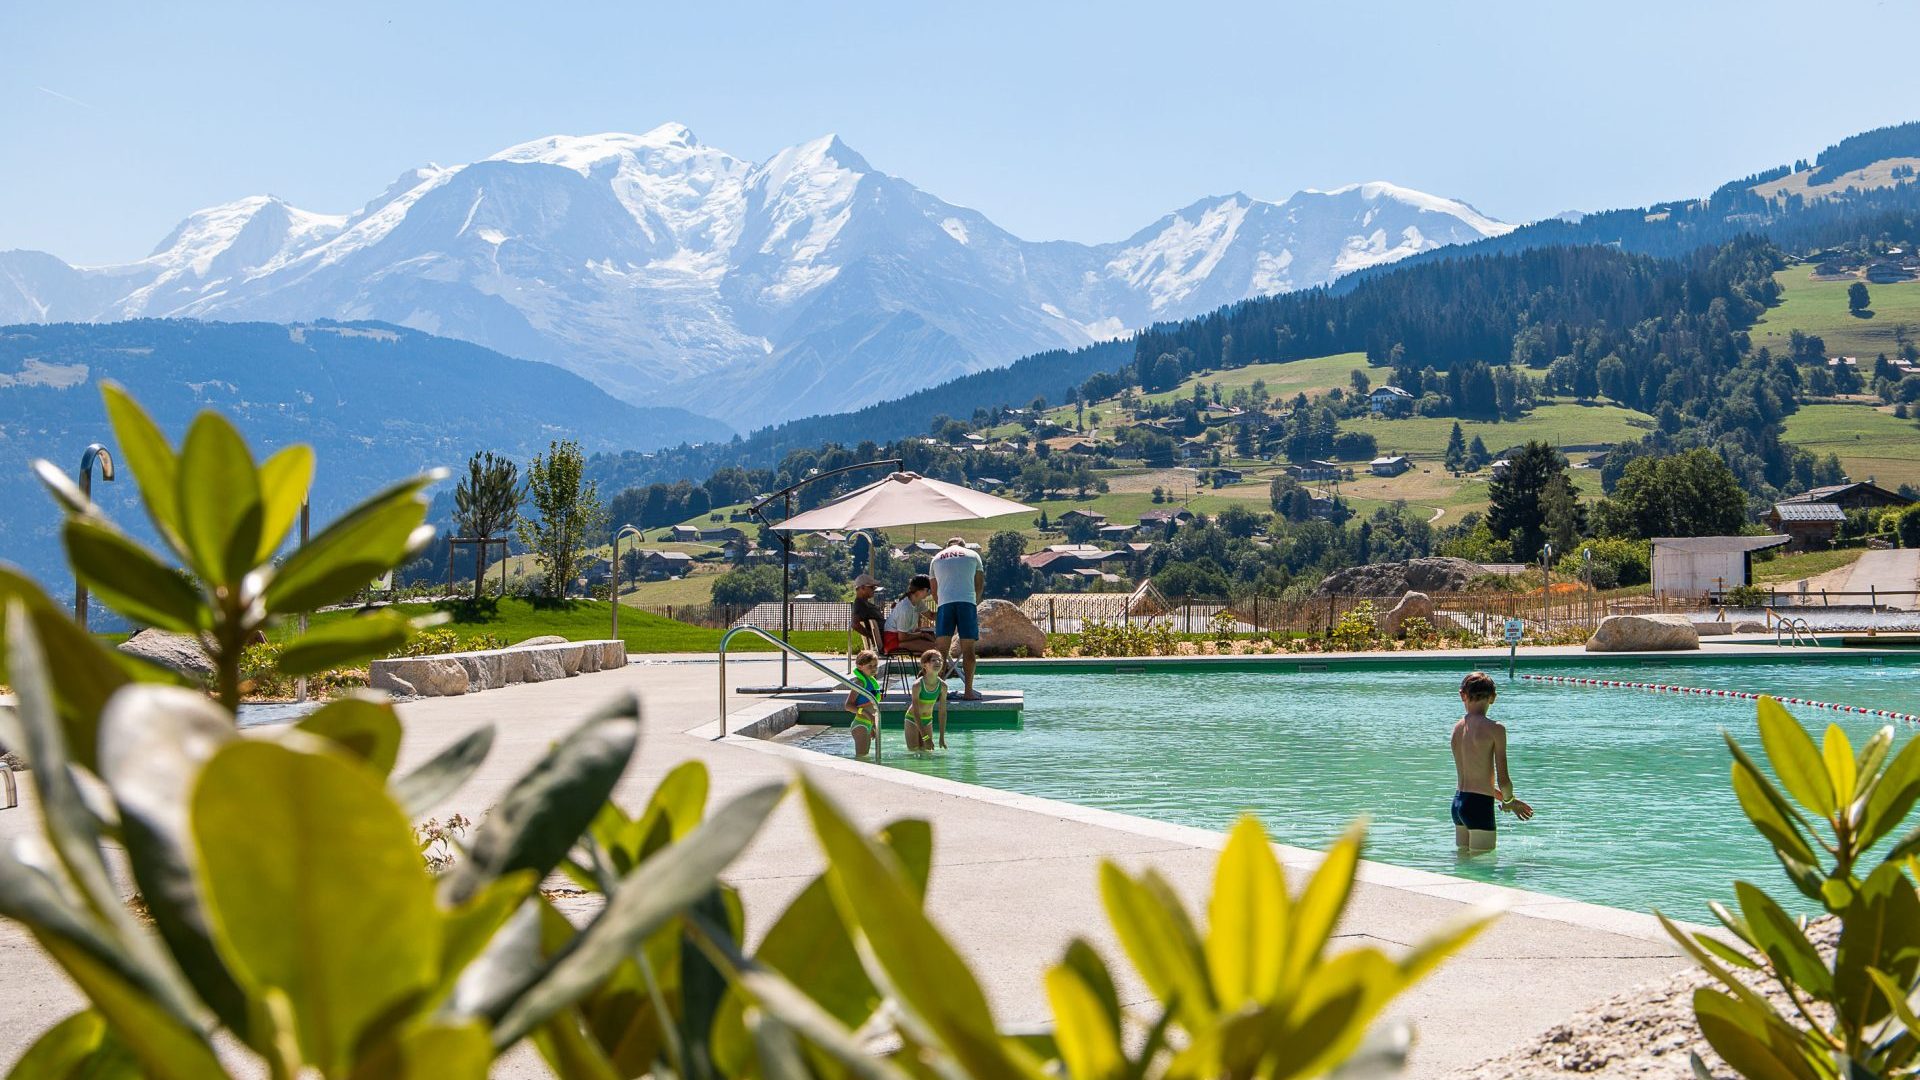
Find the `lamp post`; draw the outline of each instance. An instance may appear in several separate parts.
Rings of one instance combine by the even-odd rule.
[[[89,445],[83,453],[78,474],[79,487],[83,495],[90,498],[93,469],[97,461],[100,467],[102,479],[113,482],[115,476],[113,459],[108,450],[98,442]],[[74,610],[76,622],[83,631],[88,628],[88,589],[76,572]]]
[[[1547,542],[1543,546],[1541,554],[1541,563],[1543,570],[1543,629],[1551,635],[1551,573],[1553,549],[1551,543]]]
[[[618,619],[620,584],[619,548],[621,540],[630,535],[638,540],[643,538],[642,531],[632,524],[626,524],[617,531],[612,541],[611,580],[611,635],[613,640],[619,640]]]
[[[1594,594],[1593,561],[1593,554],[1590,546],[1584,546],[1582,550],[1582,558],[1585,575],[1588,599],[1588,624],[1593,623],[1597,599]]]
[[[300,545],[303,549],[309,538],[310,508],[310,493],[302,501],[299,517]],[[295,701],[304,704],[308,699],[308,676],[302,675],[297,679]],[[302,611],[297,619],[300,636],[304,637],[308,630],[308,614]]]

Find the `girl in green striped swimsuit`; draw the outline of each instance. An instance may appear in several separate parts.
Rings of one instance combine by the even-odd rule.
[[[947,748],[944,739],[947,721],[948,688],[943,676],[947,659],[939,650],[928,650],[920,657],[921,673],[911,688],[904,721],[907,748],[911,751],[931,751],[934,747],[933,727],[937,712],[939,749]]]

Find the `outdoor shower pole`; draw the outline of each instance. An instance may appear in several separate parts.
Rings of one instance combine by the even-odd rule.
[[[78,478],[81,493],[90,500],[93,467],[97,461],[100,465],[102,478],[107,481],[113,481],[115,476],[113,460],[107,449],[98,442],[89,445],[83,453]],[[74,611],[79,628],[85,632],[88,624],[88,591],[81,576],[76,571]]]
[[[612,542],[611,571],[611,638],[619,641],[618,620],[619,597],[620,589],[619,544],[622,539],[630,535],[643,540],[641,531],[632,524],[625,524],[614,536]]]
[[[308,542],[310,514],[309,497],[303,497],[299,517],[300,545],[303,549]],[[296,680],[296,702],[304,703],[308,696],[308,676],[302,675]],[[303,637],[308,629],[308,615],[303,610],[298,617],[299,632]]]

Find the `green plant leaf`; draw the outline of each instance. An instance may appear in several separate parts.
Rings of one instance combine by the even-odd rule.
[[[275,663],[282,673],[291,676],[309,675],[387,655],[404,645],[411,631],[411,625],[403,615],[389,611],[382,611],[329,622],[302,635],[286,644]]]
[[[1824,999],[1833,993],[1832,976],[1825,963],[1794,919],[1763,891],[1745,881],[1735,881],[1734,888],[1745,921],[1760,948],[1773,962],[1776,968],[1798,985]]]
[[[227,1076],[201,1032],[160,1006],[148,992],[129,982],[91,954],[62,939],[41,938],[42,944],[56,959],[109,1024],[115,1038],[139,1061],[142,1075],[157,1080],[203,1080]]]
[[[625,768],[637,744],[639,708],[637,697],[624,695],[600,709],[570,733],[514,784],[478,827],[467,855],[441,881],[442,901],[452,906],[464,902],[494,877],[529,869],[542,876],[553,869],[590,825]]]
[[[440,972],[440,917],[407,820],[389,798],[375,772],[341,754],[304,752],[275,742],[240,740],[222,747],[202,769],[192,797],[191,822],[203,891],[216,940],[234,975],[257,996],[282,991],[291,1007],[303,1059],[331,1075],[344,1072],[363,1033],[434,986]]]
[[[1750,957],[1733,946],[1719,939],[1706,934],[1696,935],[1696,942],[1703,948],[1724,962],[1735,968],[1746,970],[1760,970],[1760,965]]]
[[[1068,1075],[1077,1080],[1107,1080],[1124,1076],[1128,1063],[1118,1035],[1113,1029],[1098,991],[1088,985],[1078,970],[1063,964],[1049,969],[1045,976],[1045,989],[1054,1018],[1056,1043]]]
[[[350,1075],[350,1080],[485,1080],[493,1061],[493,1048],[485,1030],[478,1024],[468,1023],[453,1025],[434,1023],[404,1030],[394,1038],[385,1041],[361,1058]]]
[[[1887,862],[1879,865],[1854,894],[1852,901],[1842,912],[1842,931],[1835,951],[1833,975],[1833,1002],[1838,1013],[1858,1031],[1887,1017],[1890,1008],[1865,975],[1869,969],[1878,969],[1910,983],[1920,965],[1920,897],[1900,864]]]
[[[933,848],[931,823],[923,819],[898,819],[884,826],[877,839],[893,853],[916,897],[923,903],[930,880]]]
[[[410,819],[419,819],[457,791],[488,757],[495,734],[494,726],[486,725],[471,731],[446,747],[426,762],[390,784],[391,795]]]
[[[1062,957],[1061,965],[1075,971],[1086,986],[1095,995],[1108,1019],[1108,1023],[1117,1036],[1122,1032],[1122,1012],[1117,991],[1106,963],[1092,945],[1083,938],[1076,937],[1069,944]]]
[[[1810,870],[1817,865],[1817,857],[1794,820],[1782,812],[1782,803],[1770,783],[1749,764],[1736,760],[1731,767],[1731,785],[1738,801],[1750,822],[1772,846],[1780,859]]]
[[[1758,725],[1764,748],[1786,791],[1796,800],[1822,817],[1830,817],[1836,809],[1836,796],[1820,752],[1800,723],[1773,698],[1764,696],[1757,703]]]
[[[1282,975],[1283,982],[1297,982],[1320,957],[1349,898],[1365,834],[1365,821],[1355,821],[1327,851],[1323,860],[1302,891],[1293,908],[1293,924],[1287,936],[1287,959]]]
[[[43,1032],[19,1059],[8,1074],[9,1080],[138,1080],[140,1074],[138,1061],[112,1035],[100,1013],[85,1009],[70,1016]]]
[[[1910,1032],[1920,1032],[1920,1015],[1916,1015],[1912,994],[1881,970],[1869,967],[1865,972],[1886,999],[1889,1008],[1902,1025]]]
[[[1695,1015],[1703,1036],[1719,1055],[1742,1076],[1750,1080],[1820,1080],[1820,1076],[1795,1053],[1779,1053],[1766,1032],[1767,1021],[1741,1002],[1708,986],[1695,990],[1693,999]]]
[[[1868,849],[1897,827],[1920,799],[1920,739],[1910,739],[1881,773],[1868,798],[1866,811],[1859,828],[1861,849]]]
[[[531,1032],[529,1038],[556,1076],[571,1080],[623,1080],[623,1074],[612,1064],[607,1055],[585,1031],[575,1010],[568,1009]]]
[[[383,776],[390,774],[398,755],[402,736],[401,724],[392,705],[382,697],[354,695],[336,699],[300,720],[293,729],[327,739],[366,763]]]
[[[1243,816],[1231,831],[1216,869],[1205,949],[1216,997],[1222,1009],[1233,1011],[1250,1002],[1269,1002],[1278,992],[1286,951],[1286,935],[1289,925],[1288,900],[1282,871],[1263,829],[1251,816]]]
[[[683,840],[658,853],[623,879],[598,916],[559,952],[517,980],[492,984],[471,1006],[481,1015],[494,1019],[493,1034],[496,1047],[507,1047],[588,993],[612,972],[639,944],[714,888],[719,873],[747,846],[784,794],[784,787],[770,786],[754,789],[726,804]]]
[[[684,762],[669,772],[656,787],[639,819],[629,818],[610,802],[604,804],[595,821],[594,837],[610,854],[614,871],[622,875],[659,849],[685,836],[702,821],[710,782],[705,764],[696,760]]]
[[[189,580],[99,517],[69,517],[63,528],[63,538],[73,570],[105,604],[138,623],[176,632],[193,633],[211,624],[210,616],[200,595]]]
[[[175,501],[191,563],[203,580],[216,585],[235,586],[255,567],[255,554],[259,547],[263,512],[258,474],[247,444],[230,422],[217,413],[208,410],[196,416],[185,437],[177,465]]]
[[[909,1037],[940,1047],[975,1076],[1039,1077],[1039,1066],[1028,1054],[1004,1043],[995,1028],[985,996],[967,966],[926,916],[895,857],[861,835],[838,808],[803,776],[799,782],[813,826],[828,857],[827,877],[842,918],[855,926],[857,939],[865,941],[876,981],[893,992]]]
[[[870,1052],[802,990],[776,973],[756,968],[748,968],[737,973],[736,982],[762,1010],[779,1018],[853,1077],[863,1080],[906,1080],[907,1074],[887,1059]]]
[[[160,537],[178,554],[185,556],[176,501],[177,458],[168,441],[146,411],[116,382],[102,381],[100,389],[106,411],[113,426],[123,466],[129,470],[140,489],[142,502]]]
[[[188,810],[193,784],[204,764],[220,747],[238,737],[231,717],[201,693],[182,688],[132,685],[115,694],[101,718],[99,775],[112,793],[120,815],[121,835],[135,881],[158,931],[188,982],[225,1025],[245,1040],[252,1024],[247,999],[218,955],[196,882]]]
[[[1858,777],[1855,752],[1844,731],[1836,724],[1830,724],[1824,734],[1821,752],[1826,773],[1834,794],[1836,806],[1843,807],[1851,804],[1855,796]]]
[[[1170,1007],[1177,1001],[1181,1023],[1192,1033],[1204,1031],[1216,1011],[1203,951],[1183,908],[1155,872],[1148,870],[1137,880],[1109,861],[1103,861],[1100,871],[1101,896],[1109,918],[1122,945],[1149,988]]]
[[[272,455],[260,466],[259,479],[263,509],[260,543],[252,559],[256,565],[267,562],[287,537],[310,490],[314,469],[314,455],[311,447],[303,444],[291,444]]]
[[[353,594],[369,581],[402,562],[415,543],[426,540],[415,536],[425,517],[427,507],[419,492],[445,474],[442,470],[401,481],[354,507],[287,558],[272,576],[263,596],[268,612],[289,613],[314,610]]]
[[[1671,938],[1712,976],[1733,991],[1745,1006],[1762,1014],[1777,1016],[1765,997],[1759,995],[1719,963],[1689,934],[1656,909],[1653,913]]]

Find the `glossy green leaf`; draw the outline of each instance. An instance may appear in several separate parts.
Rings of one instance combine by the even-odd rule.
[[[197,415],[184,438],[177,466],[175,502],[180,518],[182,534],[194,567],[206,582],[234,586],[256,565],[255,554],[260,544],[263,510],[258,476],[252,456],[239,432],[220,414],[209,411]]]
[[[62,966],[109,1025],[118,1041],[140,1062],[142,1074],[154,1080],[204,1080],[228,1075],[218,1062],[210,1045],[199,1031],[161,1007],[148,992],[127,981],[89,953],[64,940],[42,938],[42,944]]]
[[[897,860],[917,898],[923,902],[928,888],[932,866],[932,824],[924,819],[898,819],[884,826],[877,839],[889,849]]]
[[[1293,923],[1287,936],[1287,957],[1282,981],[1291,982],[1298,979],[1317,961],[1331,936],[1349,898],[1365,833],[1364,823],[1356,822],[1327,850],[1324,858],[1302,891],[1293,908]]]
[[[531,1032],[529,1038],[554,1074],[567,1080],[624,1080],[624,1074],[617,1070],[605,1052],[583,1028],[576,1012],[568,1009]]]
[[[65,514],[84,515],[97,512],[97,508],[71,477],[59,467],[41,458],[32,462],[32,470]]]
[[[486,1080],[493,1061],[493,1048],[485,1030],[478,1024],[468,1023],[453,1025],[435,1023],[402,1030],[396,1037],[382,1042],[359,1061],[350,1075],[351,1080]]]
[[[103,401],[114,430],[122,465],[129,471],[140,489],[142,502],[160,537],[179,554],[185,555],[176,497],[177,457],[168,441],[146,411],[117,382],[103,381],[100,386]]]
[[[211,624],[202,597],[188,579],[98,517],[69,517],[62,530],[71,567],[103,603],[138,623],[176,632],[193,633]]]
[[[1656,909],[1653,914],[1671,938],[1705,970],[1734,993],[1745,1006],[1762,1014],[1772,1014],[1773,1010],[1765,997],[1758,994],[1724,967],[1689,934]]]
[[[1782,812],[1782,803],[1766,779],[1745,763],[1737,761],[1731,766],[1731,785],[1743,811],[1754,826],[1780,854],[1804,866],[1816,866],[1817,860],[1814,852],[1795,822]]]
[[[350,666],[389,654],[404,645],[411,631],[411,625],[403,615],[388,610],[332,621],[313,629],[286,644],[275,662],[282,674],[290,676],[311,675],[334,668]]]
[[[1865,973],[1880,991],[1892,1013],[1909,1032],[1920,1032],[1920,1015],[1916,1015],[1913,992],[1897,983],[1883,971],[1869,967]]]
[[[561,951],[516,984],[497,984],[473,1007],[494,1020],[495,1046],[510,1045],[591,991],[640,943],[715,887],[719,873],[747,846],[785,792],[780,786],[757,788],[724,805],[685,839],[658,853],[623,879],[598,916]]]
[[[702,821],[710,782],[705,764],[696,760],[684,762],[669,771],[653,791],[647,806],[638,818],[629,818],[610,802],[604,805],[594,823],[594,836],[610,855],[614,872],[622,875],[657,850],[685,836]]]
[[[1766,753],[1787,792],[1802,804],[1823,817],[1832,816],[1836,807],[1836,796],[1820,752],[1802,725],[1773,698],[1762,696],[1757,705],[1758,726]]]
[[[440,972],[441,931],[431,881],[422,866],[408,821],[387,797],[376,773],[341,755],[305,752],[272,741],[244,740],[225,745],[203,766],[192,797],[191,821],[203,890],[217,944],[237,978],[257,996],[276,989],[288,997],[303,1059],[329,1073],[343,1072],[363,1032],[396,1008],[431,989]]]
[[[18,1060],[8,1074],[9,1080],[139,1080],[139,1063],[110,1032],[104,1019],[96,1011],[86,1010],[72,1015],[42,1033]]]
[[[529,871],[498,878],[467,902],[445,913],[442,925],[441,974],[442,988],[449,988],[470,962],[480,956],[494,936],[535,889],[539,879]]]
[[[391,795],[410,819],[420,818],[458,791],[487,758],[496,732],[491,724],[471,731],[441,750],[425,763],[390,784]]]
[[[1068,1075],[1077,1080],[1104,1080],[1125,1076],[1127,1061],[1117,1033],[1113,1030],[1099,993],[1087,984],[1078,970],[1059,964],[1045,974],[1045,989],[1054,1020],[1056,1044]]]
[[[1277,994],[1286,951],[1285,938],[1288,927],[1288,900],[1281,868],[1263,829],[1251,816],[1243,816],[1231,831],[1216,869],[1205,949],[1214,988],[1220,1007],[1231,1012],[1250,1002],[1267,1002]]]
[[[450,905],[462,903],[495,877],[527,869],[541,876],[552,870],[590,825],[630,760],[638,740],[638,700],[625,694],[598,711],[559,742],[513,785],[477,828],[467,855],[441,881],[442,900]]]
[[[1215,1010],[1205,957],[1197,937],[1177,899],[1151,869],[1136,880],[1111,862],[1103,862],[1099,873],[1101,894],[1107,914],[1125,951],[1148,986],[1162,1002],[1176,1002],[1182,1024],[1191,1032],[1205,1030]]]
[[[1766,1030],[1766,1021],[1758,1017],[1750,1007],[1719,991],[1704,987],[1695,991],[1693,999],[1695,1015],[1703,1036],[1719,1055],[1742,1076],[1750,1080],[1821,1080],[1820,1076],[1797,1054],[1780,1052]]]
[[[133,685],[117,693],[101,718],[99,775],[111,791],[119,811],[122,837],[133,875],[161,937],[198,997],[212,1008],[224,1024],[245,1039],[251,1024],[246,998],[217,954],[195,876],[188,808],[192,787],[204,763],[222,746],[238,737],[231,717],[201,693],[180,688]]]
[[[892,1061],[869,1052],[852,1034],[818,1006],[811,996],[775,972],[750,968],[736,974],[736,982],[763,1010],[778,1017],[811,1045],[821,1051],[849,1075],[864,1080],[906,1080],[907,1074]]]
[[[1910,739],[1886,767],[1868,798],[1866,811],[1860,826],[1860,844],[1863,849],[1870,847],[1896,828],[1920,799],[1920,738]]]
[[[1773,962],[1776,968],[1788,976],[1796,985],[1823,997],[1832,993],[1833,987],[1831,972],[1795,920],[1766,893],[1747,882],[1735,881],[1734,888],[1745,921],[1760,948]]]
[[[366,763],[383,776],[390,773],[397,759],[402,737],[401,725],[393,706],[383,698],[371,695],[355,695],[336,699],[300,720],[293,729],[327,739]]]
[[[1062,957],[1061,965],[1075,971],[1086,986],[1095,995],[1108,1019],[1109,1024],[1117,1036],[1122,1031],[1122,1013],[1118,994],[1107,965],[1097,951],[1084,938],[1076,937],[1069,944]]]
[[[1859,1031],[1887,1017],[1890,1008],[1871,984],[1865,972],[1876,968],[1910,983],[1920,965],[1920,897],[1899,864],[1883,863],[1863,882],[1842,914],[1842,931],[1834,954],[1833,987],[1835,1009]]]
[[[263,509],[261,539],[253,558],[255,565],[267,562],[287,537],[310,490],[314,471],[314,453],[308,445],[291,444],[272,455],[260,466],[259,479]]]
[[[871,972],[891,990],[901,1010],[901,1022],[911,1037],[938,1045],[975,1076],[1038,1077],[1038,1062],[1000,1040],[983,992],[966,965],[925,915],[896,858],[862,836],[825,794],[802,778],[799,782],[812,823],[828,858],[827,876],[841,917],[854,925],[877,971]]]
[[[1707,934],[1699,934],[1695,939],[1698,945],[1732,967],[1745,970],[1759,970],[1760,966],[1755,960],[1734,946]]]
[[[1852,802],[1856,793],[1857,763],[1854,750],[1844,731],[1837,724],[1830,724],[1824,734],[1821,753],[1827,776],[1832,788],[1837,806],[1846,806]]]
[[[1274,1077],[1319,1076],[1359,1045],[1373,1016],[1403,986],[1392,962],[1374,949],[1357,949],[1341,953],[1313,969],[1293,1008],[1285,1038],[1271,1045],[1264,1056],[1265,1066]]]
[[[351,509],[296,551],[274,572],[263,596],[268,610],[276,614],[313,610],[353,594],[368,582],[403,561],[426,515],[426,504],[418,493],[444,473],[437,472],[418,476],[392,486]]]

